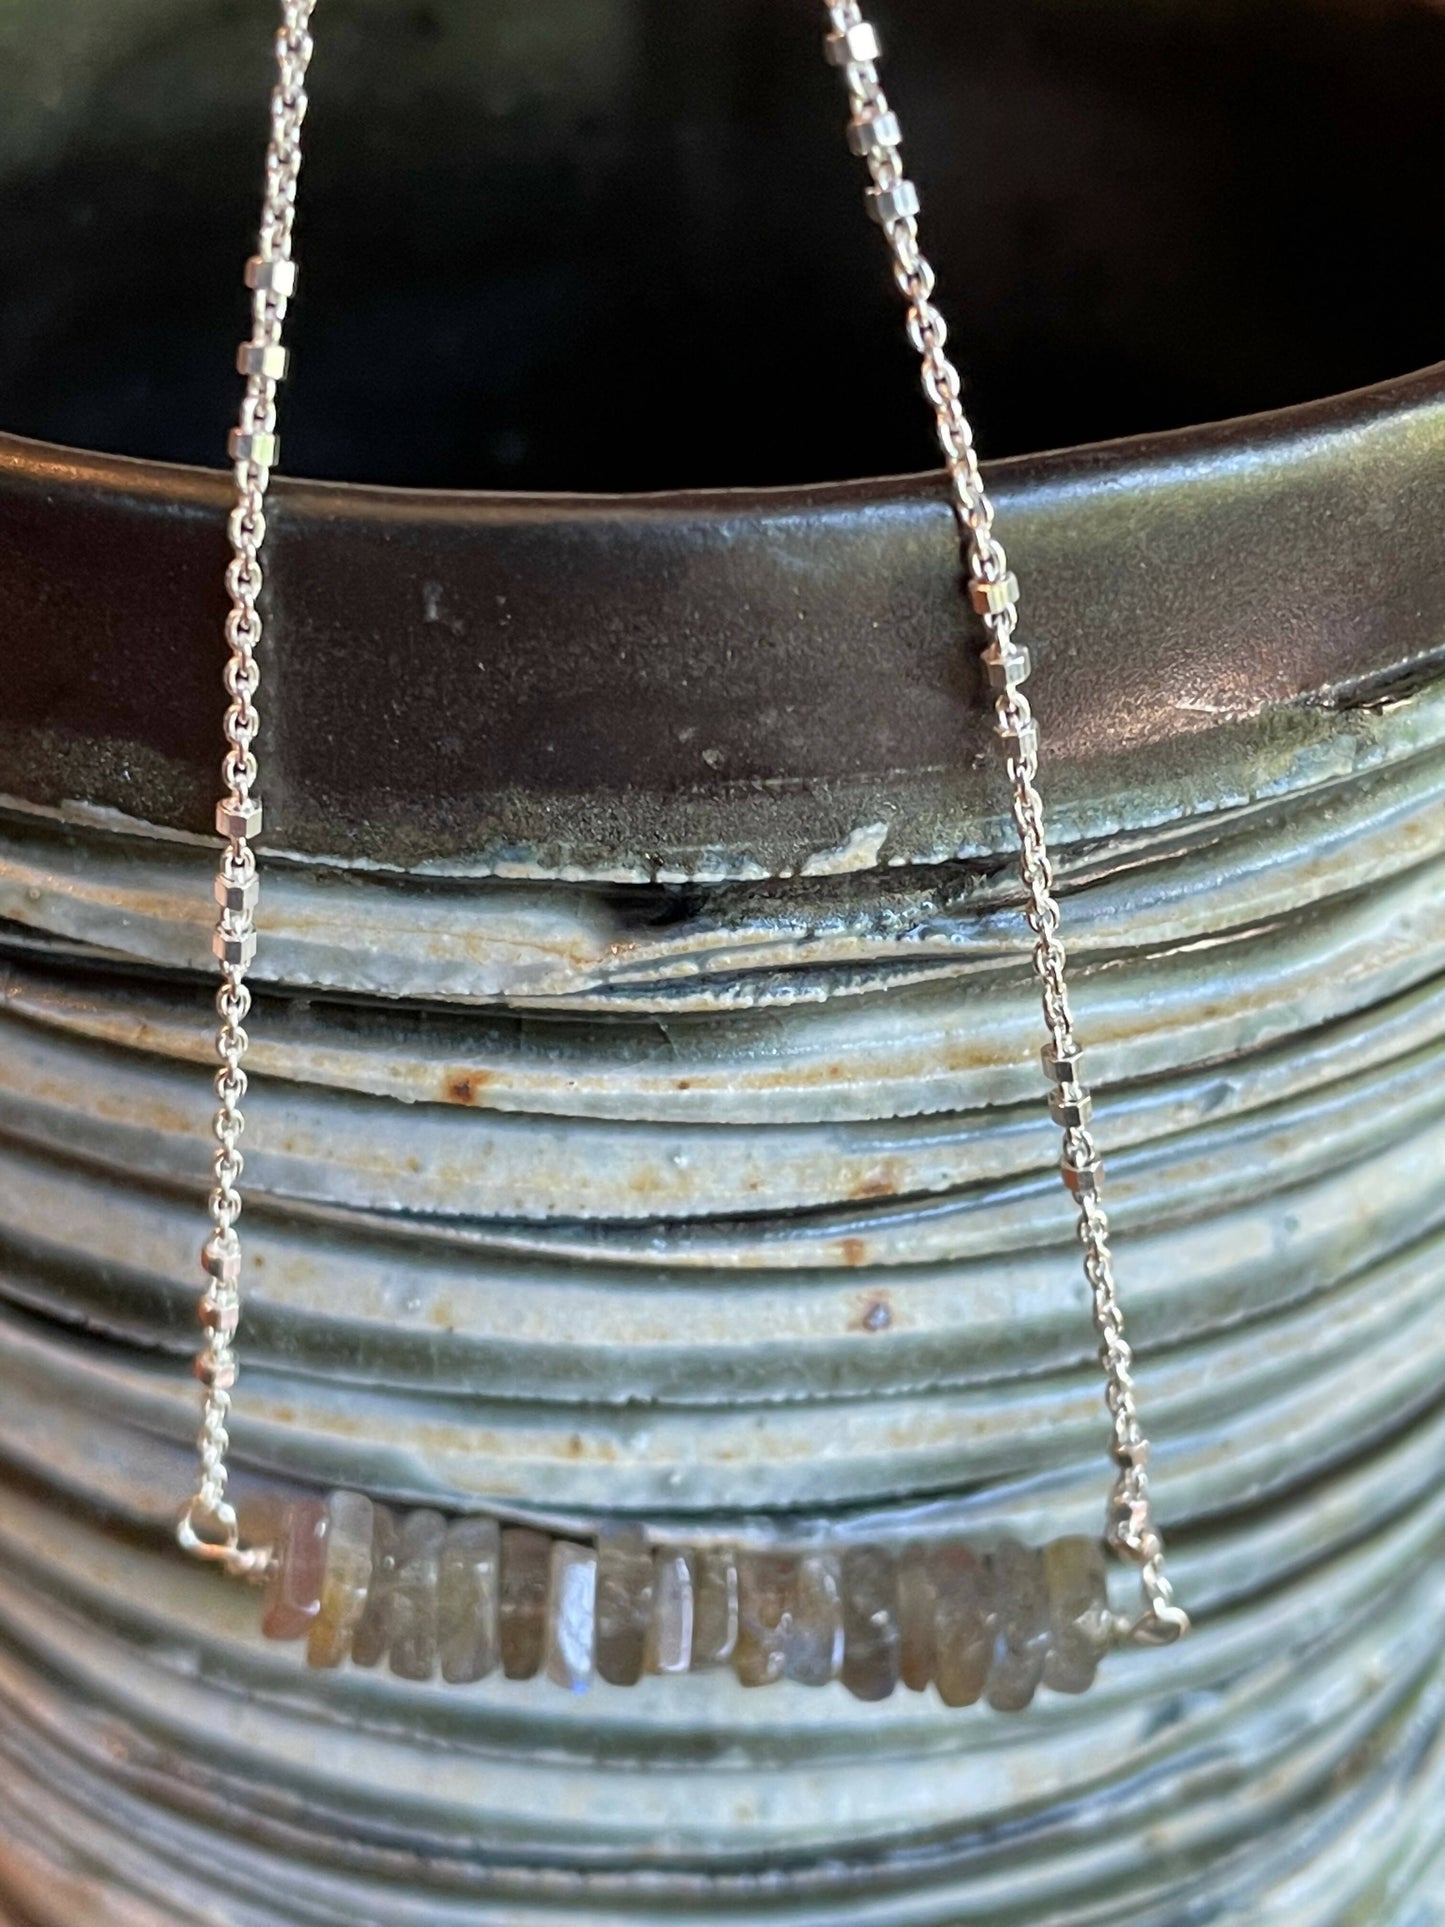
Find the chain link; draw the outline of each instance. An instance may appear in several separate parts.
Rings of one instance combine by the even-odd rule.
[[[197,1312],[205,1337],[194,1367],[203,1388],[197,1488],[181,1514],[177,1534],[184,1549],[238,1574],[256,1578],[270,1562],[269,1547],[243,1548],[236,1512],[227,1495],[228,1424],[237,1368],[234,1342],[239,1316],[242,1253],[237,1224],[240,1215],[248,1013],[252,999],[245,978],[255,953],[258,882],[253,843],[261,828],[257,758],[261,567],[266,491],[278,453],[276,389],[287,371],[282,328],[295,280],[291,241],[301,160],[300,134],[307,107],[305,78],[313,47],[308,26],[315,0],[282,0],[257,255],[247,264],[246,281],[252,292],[252,330],[236,359],[246,385],[230,447],[237,498],[227,525],[233,555],[225,576],[232,606],[226,620],[224,795],[217,808],[217,831],[224,840],[214,890],[218,914],[212,945],[218,968],[213,1178],[209,1202],[212,1229],[201,1251],[205,1282]]]
[[[826,56],[843,74],[850,105],[848,144],[869,169],[868,205],[889,246],[895,281],[907,305],[907,333],[921,360],[921,384],[932,407],[968,571],[970,599],[990,638],[982,656],[994,698],[996,729],[1005,753],[1022,882],[1047,1039],[1042,1055],[1052,1117],[1063,1132],[1061,1174],[1078,1207],[1077,1227],[1099,1340],[1117,1476],[1108,1513],[1105,1540],[1139,1570],[1145,1609],[1124,1631],[1138,1643],[1169,1643],[1190,1625],[1164,1573],[1164,1547],[1153,1513],[1147,1468],[1149,1448],[1137,1411],[1131,1347],[1127,1341],[1113,1272],[1099,1152],[1090,1129],[1092,1102],[1082,1071],[1066,982],[1066,956],[1038,786],[1038,732],[1024,688],[1031,666],[1027,649],[1016,640],[1018,588],[1001,543],[962,401],[961,379],[946,351],[947,327],[933,300],[936,276],[918,241],[919,194],[900,166],[900,127],[878,78],[878,37],[855,0],[827,4]]]

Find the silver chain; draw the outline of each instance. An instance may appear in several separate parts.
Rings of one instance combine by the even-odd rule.
[[[998,538],[940,313],[932,302],[936,276],[918,244],[918,194],[899,166],[900,128],[877,79],[878,38],[854,0],[828,5],[827,56],[844,73],[851,109],[847,141],[871,173],[868,206],[887,239],[949,477],[970,579],[970,598],[991,639],[982,656],[994,695],[997,731],[1004,745],[1048,1042],[1042,1054],[1053,1118],[1063,1129],[1062,1177],[1079,1205],[1078,1227],[1100,1343],[1118,1474],[1105,1533],[1110,1545],[1140,1568],[1146,1610],[1128,1631],[1142,1642],[1168,1642],[1189,1627],[1163,1571],[1163,1544],[1153,1518],[1147,1471],[1148,1446],[1136,1409],[1132,1358],[1117,1297],[1101,1190],[1102,1166],[1089,1126],[1093,1104],[1082,1076],[1065,979],[1066,959],[1038,788],[1038,736],[1023,685],[1031,668],[1027,650],[1016,641],[1018,587]],[[258,251],[246,267],[254,314],[251,337],[237,353],[246,387],[230,448],[238,496],[227,527],[230,540],[226,739],[217,827],[224,843],[214,888],[219,914],[212,944],[218,965],[212,1228],[202,1251],[205,1285],[197,1311],[206,1336],[194,1369],[204,1388],[197,1488],[182,1512],[177,1534],[186,1550],[250,1577],[265,1569],[270,1549],[242,1547],[236,1513],[227,1496],[228,1420],[237,1370],[234,1343],[240,1304],[241,1248],[238,1232],[249,991],[245,978],[255,952],[256,865],[251,843],[262,828],[255,753],[265,494],[277,456],[276,391],[287,370],[281,330],[296,278],[291,249],[314,0],[283,0]]]
[[[1127,1341],[1113,1273],[1108,1221],[1101,1196],[1102,1164],[1091,1130],[1092,1100],[1083,1076],[1065,978],[1066,956],[1038,786],[1038,731],[1024,688],[1031,666],[1028,650],[1016,640],[1018,585],[994,529],[995,515],[981,472],[955,366],[946,352],[947,328],[933,300],[936,274],[918,244],[918,189],[903,173],[899,156],[901,131],[878,77],[879,41],[855,0],[827,4],[826,58],[842,71],[849,99],[848,145],[870,172],[867,207],[888,241],[896,284],[907,303],[907,333],[921,360],[921,384],[934,413],[969,577],[970,601],[990,637],[983,654],[1011,789],[1011,812],[1019,839],[1021,876],[1048,1041],[1041,1052],[1051,1116],[1063,1131],[1062,1178],[1078,1205],[1077,1227],[1100,1345],[1117,1476],[1107,1517],[1106,1540],[1139,1569],[1145,1608],[1126,1633],[1141,1643],[1169,1643],[1188,1629],[1188,1616],[1176,1605],[1164,1569],[1164,1548],[1153,1514],[1147,1469],[1149,1448],[1137,1411],[1131,1349]]]
[[[270,1549],[242,1547],[236,1512],[227,1495],[228,1422],[237,1370],[234,1341],[240,1309],[241,1247],[236,1225],[241,1211],[243,1104],[247,1089],[245,1023],[252,999],[245,978],[254,956],[258,879],[252,843],[262,824],[255,743],[260,724],[256,705],[266,491],[278,455],[276,389],[287,370],[282,328],[295,281],[292,235],[301,160],[300,134],[307,107],[305,77],[312,51],[309,23],[314,0],[282,0],[257,255],[247,263],[245,282],[252,292],[252,330],[236,359],[246,387],[229,445],[237,496],[227,527],[233,555],[225,576],[232,606],[226,621],[226,747],[216,825],[223,844],[214,890],[218,914],[212,945],[218,966],[213,1182],[209,1202],[212,1229],[201,1252],[206,1282],[197,1309],[205,1337],[194,1368],[203,1387],[198,1486],[181,1514],[177,1534],[185,1550],[220,1563],[231,1573],[256,1577],[269,1563]]]

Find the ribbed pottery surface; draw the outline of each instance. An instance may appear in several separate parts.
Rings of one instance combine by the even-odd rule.
[[[1137,822],[1060,854],[1081,1024],[1099,1086],[1122,1282],[1179,1585],[1199,1628],[1180,1650],[1111,1658],[1091,1695],[1008,1718],[901,1693],[880,1707],[786,1685],[751,1695],[720,1675],[565,1695],[543,1683],[433,1688],[355,1672],[320,1676],[257,1637],[255,1596],[185,1567],[166,1535],[189,1475],[191,1314],[206,1156],[206,857],[114,822],[12,811],[0,824],[5,999],[0,1024],[0,1741],[7,1751],[0,1908],[15,1923],[469,1923],[938,1923],[1232,1922],[1422,1927],[1443,1917],[1445,1458],[1445,692],[1341,716],[1328,753],[1286,751],[1266,727],[1212,797],[1135,796]],[[896,1538],[925,1519],[1034,1537],[1097,1529],[1108,1479],[1093,1338],[1036,1073],[1037,1020],[1007,866],[982,863],[687,889],[403,880],[275,860],[263,912],[263,972],[286,987],[257,1008],[247,1143],[252,1261],[235,1440],[245,1475],[566,1523],[626,1511],[682,1536],[762,1539],[777,1528]]]

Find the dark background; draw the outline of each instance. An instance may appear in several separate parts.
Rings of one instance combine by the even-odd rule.
[[[843,148],[841,84],[820,60],[821,6],[806,0],[330,0],[320,13],[298,237],[303,296],[294,312],[295,376],[284,397],[285,469],[321,477],[518,489],[619,489],[796,482],[932,467],[936,458],[879,237],[861,212],[862,168]],[[1354,387],[1440,359],[1445,293],[1439,211],[1445,172],[1445,10],[1402,0],[879,0],[886,68],[983,451],[999,456],[1250,412]],[[16,38],[0,82],[0,116],[11,126],[0,184],[0,426],[78,445],[217,466],[236,401],[233,348],[247,326],[239,273],[256,223],[273,9],[263,0],[126,1],[54,80]],[[16,0],[62,38],[93,0]]]

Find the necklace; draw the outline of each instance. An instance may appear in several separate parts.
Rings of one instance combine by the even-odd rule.
[[[254,844],[261,832],[256,708],[266,490],[278,457],[277,390],[288,369],[282,329],[297,279],[292,249],[314,0],[283,0],[258,250],[246,267],[254,324],[236,362],[247,386],[229,446],[238,495],[229,522],[225,746],[213,949],[218,966],[213,1182],[198,1315],[205,1336],[195,1364],[203,1388],[198,1484],[177,1525],[182,1549],[233,1576],[267,1583],[263,1630],[272,1638],[305,1640],[312,1665],[388,1663],[404,1679],[548,1676],[566,1687],[730,1666],[743,1684],[842,1682],[864,1700],[933,1684],[946,1703],[1021,1710],[1040,1686],[1082,1692],[1110,1644],[1168,1644],[1189,1629],[1166,1575],[1113,1267],[1099,1156],[1066,983],[1066,958],[1038,785],[1039,735],[1026,694],[1030,653],[1017,638],[1019,589],[998,536],[918,230],[919,194],[900,166],[900,127],[878,79],[879,39],[854,0],[829,3],[825,53],[847,86],[849,148],[868,168],[867,209],[885,237],[945,465],[1004,760],[1046,1037],[1041,1056],[1051,1118],[1062,1133],[1061,1177],[1073,1199],[1104,1377],[1115,1477],[1102,1539],[1062,1538],[1044,1546],[910,1543],[900,1555],[862,1544],[757,1550],[654,1542],[639,1524],[603,1524],[589,1543],[476,1515],[449,1520],[429,1508],[400,1513],[350,1490],[287,1505],[272,1531],[246,1540],[226,1487],[241,1294],[241,1142],[258,882]],[[1143,1606],[1126,1617],[1108,1606],[1105,1552],[1137,1570]]]

